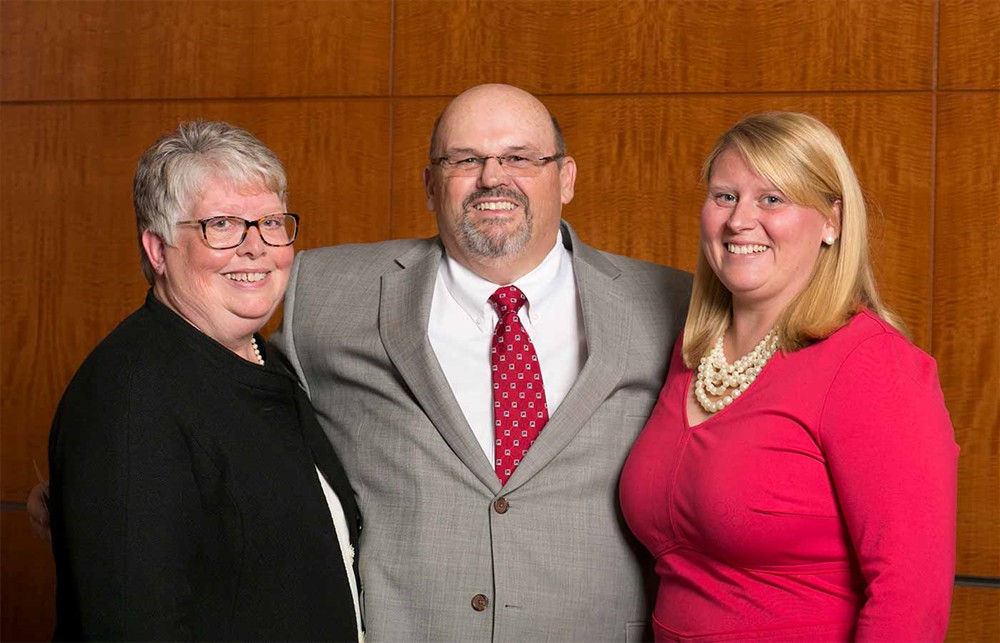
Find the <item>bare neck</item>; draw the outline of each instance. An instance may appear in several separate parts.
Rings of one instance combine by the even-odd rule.
[[[252,348],[251,340],[255,331],[245,328],[237,330],[227,329],[211,324],[208,318],[199,314],[198,310],[191,308],[187,308],[177,301],[163,284],[159,279],[153,286],[155,297],[164,305],[172,310],[180,317],[203,334],[217,342],[238,356],[255,363],[257,360]]]
[[[726,354],[734,359],[749,353],[774,326],[777,322],[781,311],[767,311],[734,307],[731,324],[725,335]]]

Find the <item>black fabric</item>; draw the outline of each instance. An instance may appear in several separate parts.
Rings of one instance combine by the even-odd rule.
[[[317,465],[343,504],[355,548],[360,524],[354,496],[340,463],[315,418],[308,399],[288,370],[258,337],[268,365],[262,367],[242,359],[203,334],[149,294],[144,306],[130,316],[93,351],[73,378],[59,406],[50,437],[51,494],[50,507],[58,586],[56,640],[357,640],[352,597],[334,527],[315,469]]]

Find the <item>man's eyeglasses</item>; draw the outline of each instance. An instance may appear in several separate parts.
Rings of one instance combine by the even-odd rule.
[[[243,243],[250,228],[256,227],[262,240],[266,245],[278,247],[288,246],[296,240],[299,215],[288,213],[267,215],[254,221],[232,216],[220,216],[197,220],[178,221],[175,225],[199,225],[202,229],[204,239],[212,249],[229,249],[237,247]]]
[[[431,164],[441,167],[442,171],[449,176],[477,176],[482,172],[489,159],[496,159],[507,175],[513,177],[532,177],[540,174],[546,164],[564,158],[565,154],[561,153],[537,158],[513,154],[505,155],[470,156],[464,154],[440,157],[431,160]]]

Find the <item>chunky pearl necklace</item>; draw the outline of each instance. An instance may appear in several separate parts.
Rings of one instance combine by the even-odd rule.
[[[695,387],[695,395],[698,402],[707,413],[714,413],[720,411],[745,392],[754,381],[769,360],[778,349],[779,340],[773,328],[751,352],[730,364],[726,360],[723,350],[723,336],[720,336],[709,354],[701,359],[698,369]],[[706,391],[721,400],[710,401]]]
[[[252,351],[258,364],[262,366],[266,363],[262,356],[257,343],[255,337],[251,337],[251,345]]]

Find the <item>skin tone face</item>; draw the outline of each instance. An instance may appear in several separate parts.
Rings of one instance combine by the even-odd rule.
[[[730,149],[722,153],[714,164],[706,198],[701,211],[701,229],[702,249],[711,268],[732,294],[734,320],[726,343],[738,352],[748,343],[747,351],[773,326],[786,306],[807,284],[817,260],[825,237],[838,235],[835,226],[816,209],[795,204],[769,182],[753,173],[737,151]],[[834,212],[839,220],[839,202],[834,204]]]
[[[537,177],[510,177],[496,159],[490,159],[476,176],[447,176],[440,166],[427,166],[424,176],[428,210],[435,211],[441,237],[449,255],[487,280],[503,285],[509,284],[538,266],[555,244],[563,205],[572,201],[575,178],[575,161],[567,156],[560,164],[553,162],[544,166]],[[550,116],[544,106],[531,95],[516,88],[502,85],[485,85],[470,89],[456,98],[442,114],[434,156],[481,156],[514,154],[537,158],[555,154],[555,135]]]
[[[200,226],[176,226],[172,245],[168,245],[154,233],[148,231],[143,234],[143,244],[156,273],[154,291],[158,299],[206,334],[245,358],[253,360],[249,339],[268,321],[284,294],[294,256],[293,246],[275,247],[264,244],[256,228],[250,228],[241,246],[224,250],[212,249],[206,244]],[[266,215],[283,212],[284,208],[277,195],[263,188],[237,189],[225,181],[209,178],[201,196],[182,220],[197,220],[218,216],[234,216],[249,220],[256,220]]]

